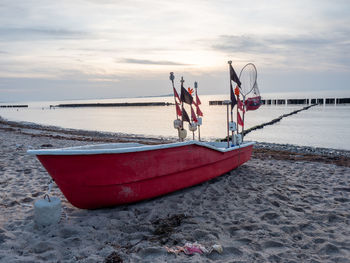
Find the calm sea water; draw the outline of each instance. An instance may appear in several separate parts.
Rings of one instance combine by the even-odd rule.
[[[174,102],[173,97],[154,97],[150,98],[138,98],[68,101],[22,102],[28,104],[30,108],[0,108],[0,116],[10,120],[32,122],[40,124],[59,126],[65,128],[70,128],[99,131],[116,132],[149,136],[156,136],[177,137],[177,132],[173,127],[173,121],[175,117],[175,106],[137,107],[107,107],[75,108],[60,108],[50,109],[49,105],[56,105],[60,103],[79,103],[98,102],[102,103],[117,102],[144,102],[157,101]],[[247,140],[276,143],[283,143],[350,150],[350,105],[327,105],[325,106],[316,106],[286,118],[275,124],[252,132],[245,136]],[[201,109],[204,113],[203,124],[201,128],[201,137],[208,140],[226,137],[226,106],[209,106],[209,100],[223,100],[229,97],[225,95],[204,95],[200,97],[202,102]],[[254,126],[271,120],[281,115],[301,108],[306,105],[289,106],[281,105],[263,105],[256,111],[250,111],[246,113],[246,128]],[[281,96],[275,97],[272,93],[270,98],[281,98]],[[188,138],[192,138],[192,134],[188,134]]]

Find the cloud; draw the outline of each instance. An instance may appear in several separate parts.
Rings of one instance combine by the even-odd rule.
[[[279,62],[286,63],[286,66],[293,67],[303,64],[303,66],[307,65],[310,67],[327,69],[331,68],[350,70],[350,45],[347,32],[343,31],[339,31],[326,34],[290,35],[273,35],[269,34],[261,35],[222,35],[217,38],[211,46],[214,50],[228,54],[235,54],[243,56],[251,55],[253,57],[268,59],[272,62]]]
[[[153,65],[166,65],[181,66],[190,65],[188,64],[181,63],[170,61],[165,61],[149,60],[135,59],[130,58],[126,58],[121,60],[121,62],[125,63],[134,64]]]
[[[274,53],[278,50],[281,51],[285,50],[298,48],[299,49],[308,49],[321,48],[330,45],[339,45],[343,39],[336,39],[332,37],[302,36],[297,36],[279,35],[273,36],[265,35],[267,36],[251,35],[223,35],[218,38],[217,42],[220,42],[220,44],[213,44],[212,47],[217,50],[222,51],[246,52],[257,53]]]
[[[226,61],[232,59],[238,69],[248,62],[256,63],[259,73],[284,74],[282,80],[294,78],[305,72],[313,76],[335,74],[339,72],[349,75],[350,67],[350,22],[348,0],[337,0],[336,3],[324,0],[268,1],[253,0],[246,2],[219,0],[215,1],[181,0],[172,3],[156,0],[145,1],[137,0],[81,0],[77,1],[15,0],[1,0],[0,8],[0,86],[4,78],[10,78],[5,87],[10,88],[20,87],[35,88],[39,85],[43,90],[51,85],[59,90],[56,96],[63,96],[61,90],[67,86],[77,94],[84,94],[86,86],[96,87],[96,95],[100,95],[103,87],[113,88],[119,86],[121,92],[138,93],[139,79],[151,81],[159,78],[159,82],[155,82],[150,85],[153,92],[161,94],[169,71],[176,71],[177,75],[193,75],[193,79],[208,83],[207,90],[212,93],[227,82]],[[267,86],[281,87],[272,81]],[[218,78],[215,74],[219,72],[223,73]],[[1,92],[1,97],[7,95]],[[127,85],[130,89],[123,89]]]
[[[270,53],[273,50],[267,45],[266,40],[255,36],[251,36],[243,35],[239,36],[235,35],[223,35],[219,37],[217,41],[215,41],[219,44],[214,44],[213,43],[212,48],[219,51],[228,52],[244,52],[257,53],[262,51]]]
[[[39,39],[78,39],[85,38],[90,34],[86,32],[70,30],[59,28],[42,28],[32,27],[34,28],[26,27],[0,27],[0,40],[6,41],[20,40],[24,40],[28,39],[32,40]]]

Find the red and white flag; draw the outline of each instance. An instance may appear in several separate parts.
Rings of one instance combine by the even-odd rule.
[[[244,112],[245,112],[242,101],[239,99],[237,101],[237,105],[240,110]]]
[[[194,122],[198,122],[198,120],[194,111],[191,105],[191,117]]]
[[[177,102],[176,103],[176,111],[178,116],[182,116],[182,112]]]
[[[239,125],[243,127],[244,125],[243,121],[238,111],[237,113],[237,121]]]
[[[196,95],[196,102],[198,106],[199,104],[200,106],[201,102],[197,94]]]
[[[181,100],[175,88],[173,88],[174,94],[174,96],[179,100],[177,101],[181,102]]]
[[[196,107],[196,112],[198,116],[203,116],[203,114],[198,105]]]

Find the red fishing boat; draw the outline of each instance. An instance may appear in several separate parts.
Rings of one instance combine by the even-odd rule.
[[[179,96],[174,85],[174,74],[170,73],[170,78],[173,87],[176,113],[176,119],[173,126],[178,130],[179,142],[175,143],[156,145],[147,145],[136,143],[120,143],[84,146],[59,149],[28,150],[28,153],[36,156],[54,180],[68,201],[78,208],[91,209],[134,202],[155,197],[198,184],[224,174],[241,165],[250,159],[254,142],[242,142],[243,126],[243,121],[238,122],[242,127],[242,131],[240,135],[233,119],[232,111],[235,104],[240,101],[238,87],[235,92],[237,99],[233,94],[232,85],[230,85],[231,100],[225,102],[227,106],[227,138],[225,142],[201,142],[199,130],[203,114],[199,108],[200,102],[197,92],[198,82],[194,83],[196,102],[192,96],[194,90],[189,87],[188,92],[184,87],[184,81],[181,77],[181,96]],[[184,121],[189,122],[189,129],[193,134],[193,141],[183,141],[187,134],[184,128]],[[230,63],[230,78],[241,88],[239,80]],[[189,104],[191,112],[191,119],[186,111],[184,103]],[[231,123],[229,119],[229,105],[231,105]],[[199,141],[194,140],[197,128]],[[192,104],[197,109],[195,114]],[[237,108],[237,119],[239,114]]]
[[[254,142],[245,142],[234,147],[227,148],[227,142],[214,142],[210,143],[195,141],[188,141],[154,146],[132,143],[122,143],[95,145],[57,149],[29,150],[28,153],[36,155],[70,203],[79,208],[90,209],[99,208],[134,202],[162,195],[206,181],[230,171],[249,160]]]

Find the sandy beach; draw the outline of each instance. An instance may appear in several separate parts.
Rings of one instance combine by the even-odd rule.
[[[339,153],[329,149],[328,154],[307,152],[302,147],[297,151],[290,151],[270,145],[262,145],[255,149],[251,160],[239,168],[208,182],[161,197],[133,204],[98,210],[80,210],[68,203],[55,184],[51,193],[61,198],[64,212],[58,225],[42,228],[35,227],[33,203],[47,192],[50,177],[36,158],[25,153],[30,148],[53,148],[83,145],[89,143],[134,141],[150,143],[168,142],[172,139],[99,134],[94,132],[70,131],[47,127],[24,125],[0,119],[0,210],[0,262],[272,262],[350,262],[350,152],[343,151]],[[187,255],[181,252],[177,254],[167,252],[166,247],[184,246],[186,242],[197,242],[207,248],[218,245],[223,247],[222,254],[215,251],[205,254]]]

